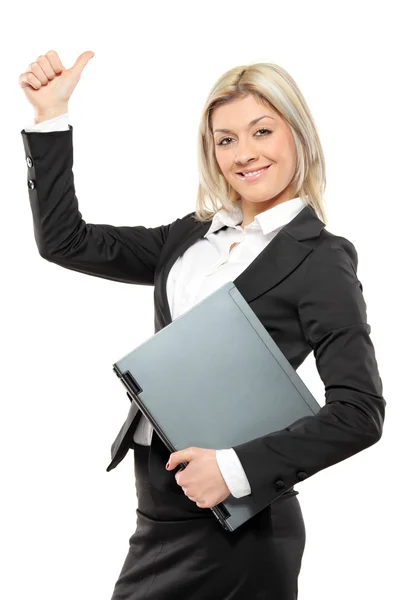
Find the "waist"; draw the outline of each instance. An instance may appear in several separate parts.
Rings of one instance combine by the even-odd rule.
[[[139,511],[148,517],[158,520],[170,520],[207,518],[216,519],[211,509],[198,507],[194,501],[190,500],[176,482],[174,472],[168,473],[165,482],[161,482],[157,487],[151,481],[149,475],[149,460],[150,446],[139,444],[134,441],[133,445],[135,469],[135,481],[138,504]],[[299,493],[291,487],[281,494],[277,500],[282,497],[291,497]]]

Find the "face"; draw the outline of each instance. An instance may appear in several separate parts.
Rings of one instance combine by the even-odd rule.
[[[219,105],[213,110],[211,123],[212,127],[216,160],[222,173],[230,185],[240,194],[244,215],[255,215],[282,202],[295,198],[295,188],[290,184],[295,173],[296,161],[295,145],[289,126],[276,112],[262,104],[254,96],[250,95],[242,99]],[[268,169],[253,177],[245,178],[236,174],[243,170],[257,170],[268,165]]]

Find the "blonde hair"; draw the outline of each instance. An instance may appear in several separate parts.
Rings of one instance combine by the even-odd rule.
[[[212,88],[202,113],[198,136],[198,151],[199,185],[194,218],[198,221],[211,221],[214,215],[223,208],[228,210],[240,200],[240,194],[231,187],[221,172],[215,157],[214,140],[211,127],[211,116],[214,107],[237,99],[241,99],[251,94],[259,101],[276,112],[287,122],[293,136],[296,149],[297,161],[293,182],[296,187],[296,195],[302,198],[304,202],[312,206],[321,220],[327,224],[323,195],[326,183],[326,173],[324,155],[314,120],[302,94],[292,77],[279,65],[268,63],[257,63],[251,65],[232,68],[221,76]],[[208,200],[211,204],[211,208],[206,205]]]

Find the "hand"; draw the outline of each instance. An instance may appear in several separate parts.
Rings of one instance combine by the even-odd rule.
[[[186,462],[190,463],[183,469],[181,468],[175,475],[176,482],[181,486],[183,491],[188,498],[196,503],[196,505],[202,508],[210,508],[225,500],[230,494],[229,490],[218,466],[215,449],[208,449],[192,447],[175,452],[171,454],[167,468],[167,470],[173,470],[179,463]]]
[[[77,59],[74,65],[70,69],[66,69],[63,65],[56,51],[51,50],[45,55],[39,56],[35,62],[33,62],[28,66],[27,71],[19,76],[19,83],[25,94],[28,100],[34,107],[37,114],[47,113],[52,110],[61,107],[67,109],[69,99],[79,80],[84,67],[95,54],[90,51],[83,52]]]

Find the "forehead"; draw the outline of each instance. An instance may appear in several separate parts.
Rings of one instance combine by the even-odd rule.
[[[221,128],[237,125],[247,126],[252,119],[265,115],[272,117],[275,121],[279,119],[278,114],[268,105],[252,95],[249,95],[244,98],[226,102],[215,107],[212,112],[211,119],[212,129]],[[272,119],[267,119],[272,123]]]

